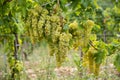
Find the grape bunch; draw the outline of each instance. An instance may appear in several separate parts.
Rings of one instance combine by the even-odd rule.
[[[108,55],[108,52],[106,48],[106,44],[102,42],[97,41],[93,41],[92,44],[93,45],[89,47],[88,51],[84,54],[83,61],[83,66],[84,66],[88,67],[90,72],[96,74],[94,75],[98,75],[100,70],[100,66],[101,64],[104,60],[106,56],[107,53]]]
[[[65,31],[63,30],[65,22],[65,19],[60,17],[62,16],[61,15],[57,13],[53,13],[52,11],[48,11],[48,10],[44,8],[39,5],[38,5],[36,6],[35,7],[35,8],[29,10],[28,12],[28,16],[26,20],[25,28],[26,30],[25,29],[25,34],[28,36],[30,36],[31,42],[34,44],[43,40],[44,40],[48,43],[49,47],[50,55],[54,55],[56,56],[57,66],[59,67],[61,64],[65,59],[67,55],[69,49],[70,43],[70,41],[72,38],[71,32],[70,34],[69,31]]]
[[[91,34],[91,31],[94,25],[94,22],[91,20],[87,20],[82,24],[83,28],[84,29],[80,29],[81,26],[77,24],[79,23],[76,21],[72,21],[74,22],[70,23],[69,27],[69,31],[72,35],[73,44],[73,48],[78,50],[78,48],[79,46],[83,48],[87,47]]]

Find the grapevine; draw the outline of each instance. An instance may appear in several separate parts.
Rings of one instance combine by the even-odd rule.
[[[82,58],[82,66],[84,66],[88,68],[90,72],[90,73],[94,73],[95,75],[99,74],[102,63],[108,55],[109,56],[115,53],[115,59],[114,64],[118,71],[120,71],[120,65],[119,61],[120,57],[119,53],[119,37],[120,27],[119,29],[120,24],[119,20],[120,16],[120,8],[119,10],[120,5],[118,1],[114,2],[112,1],[115,6],[111,8],[113,9],[108,8],[104,9],[97,4],[97,0],[82,0],[78,1],[68,0],[62,1],[64,0],[46,0],[48,1],[40,0],[1,0],[0,3],[0,35],[5,35],[1,37],[0,38],[0,44],[4,43],[4,38],[7,42],[5,45],[5,53],[7,53],[8,67],[9,65],[10,71],[9,69],[10,76],[13,80],[18,79],[16,78],[20,79],[20,74],[23,69],[23,64],[21,60],[19,58],[19,54],[21,49],[22,41],[21,36],[30,37],[30,42],[33,45],[43,41],[43,40],[48,44],[49,48],[49,54],[56,57],[56,63],[57,67],[60,67],[65,60],[69,51],[73,49],[73,50],[77,50],[81,49],[81,53],[83,53]],[[114,39],[109,37],[107,41],[106,35],[108,34],[111,33],[112,37],[117,35],[117,40],[112,40]],[[102,38],[95,34],[97,33],[101,34],[104,36]],[[99,19],[96,17],[99,16]]]
[[[66,23],[70,25],[68,25],[68,29],[64,31],[65,23],[66,25],[65,20],[63,17],[61,20],[61,15],[58,13],[52,13],[52,11],[50,11],[39,5],[36,5],[34,9],[30,9],[28,12],[28,16],[29,15],[27,19],[26,20],[26,25],[25,23],[26,27],[25,26],[26,30],[26,35],[31,37],[31,40],[33,44],[39,41],[46,40],[46,41],[49,45],[50,51],[50,55],[54,55],[55,53],[57,64],[57,66],[60,66],[61,64],[65,59],[69,50],[72,48],[74,48],[74,49],[80,46],[82,46],[84,49],[85,47],[88,43],[87,43],[89,39],[89,37],[91,33],[91,31],[94,25],[94,22],[92,20],[88,20],[83,24],[84,28],[84,31],[80,30],[79,27],[78,22],[77,20],[70,23]],[[84,36],[82,35],[85,31],[85,35]],[[83,36],[84,38],[86,41],[83,40]]]

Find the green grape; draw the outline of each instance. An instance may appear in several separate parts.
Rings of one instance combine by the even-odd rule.
[[[44,20],[39,20],[38,23],[38,25],[40,28],[41,29],[45,22]]]
[[[95,66],[94,73],[97,77],[98,76],[100,71],[100,64],[95,63],[94,66]]]
[[[72,35],[69,33],[61,33],[60,36],[59,40],[62,41],[69,42],[70,40],[71,37],[72,39]]]
[[[41,13],[43,9],[41,6],[37,5],[35,7],[35,12]]]
[[[86,29],[90,29],[91,30],[93,28],[94,24],[95,23],[91,20],[87,20],[84,24],[84,26]]]
[[[91,20],[87,20],[86,23],[88,26],[93,27],[94,26],[94,22]]]
[[[78,30],[77,30],[73,32],[73,38],[80,38],[81,34],[80,36],[81,32]]]
[[[23,69],[23,63],[22,62],[17,60],[15,66],[15,68],[17,72],[21,72]]]
[[[39,15],[40,14],[36,13],[34,9],[31,9],[30,11],[34,17],[38,17]]]
[[[43,37],[43,30],[42,26],[44,25],[44,21],[39,20],[38,23],[38,32],[39,30],[38,34],[38,38],[39,38]]]
[[[42,11],[41,15],[42,14],[47,15],[49,13],[47,9],[43,8]]]
[[[50,22],[51,16],[46,15],[45,19]]]
[[[46,22],[45,27],[45,35],[46,37],[50,35],[51,33],[51,26],[49,22]]]
[[[56,31],[61,32],[62,30],[62,26],[61,28],[58,24]]]
[[[60,33],[61,32],[53,31],[52,32],[52,36],[51,34],[52,40],[53,43],[57,43],[59,39]]]
[[[51,18],[51,22],[60,22],[59,16],[55,15],[52,15]]]
[[[37,19],[33,17],[32,18],[32,24],[33,22],[32,26],[36,26],[37,24]]]
[[[77,21],[72,22],[74,23],[70,23],[69,28],[73,30],[78,29],[78,25]]]

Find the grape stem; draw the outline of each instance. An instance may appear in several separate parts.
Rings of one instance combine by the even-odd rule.
[[[89,45],[92,46],[95,50],[99,50],[93,45],[91,40],[89,40]]]

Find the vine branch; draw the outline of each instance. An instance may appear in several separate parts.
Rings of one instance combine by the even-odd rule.
[[[91,46],[96,50],[98,50],[92,43],[91,39],[89,42],[90,47]]]

